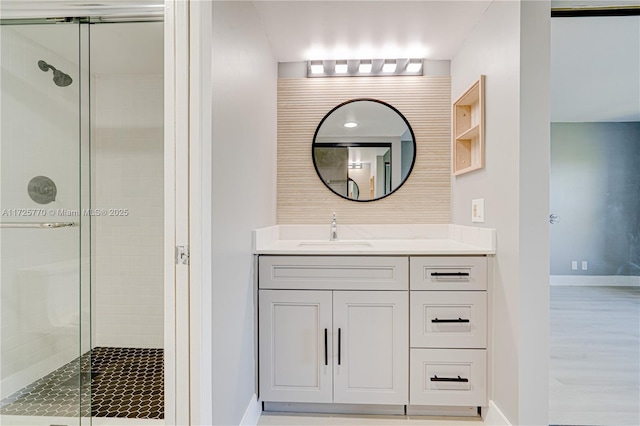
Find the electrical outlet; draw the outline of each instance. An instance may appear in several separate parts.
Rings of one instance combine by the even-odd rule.
[[[581,269],[584,270],[588,270],[588,262],[586,261],[582,261],[581,264]]]
[[[574,261],[571,261],[571,268],[572,270],[576,270],[578,269],[578,265],[576,260],[572,260]]]
[[[484,223],[484,199],[475,199],[473,200],[472,201],[472,212],[471,221],[475,223]]]

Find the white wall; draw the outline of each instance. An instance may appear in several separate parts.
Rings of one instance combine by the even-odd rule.
[[[549,3],[530,1],[517,2],[495,1],[487,10],[452,61],[452,99],[458,98],[481,74],[486,74],[486,168],[452,179],[452,223],[470,225],[471,199],[485,198],[485,226],[497,229],[497,253],[492,263],[491,335],[490,368],[491,373],[490,398],[513,424],[547,424],[548,307],[548,247],[549,89]]]
[[[277,65],[271,54],[269,43],[251,2],[213,2],[213,62],[212,66],[213,98],[212,182],[213,192],[212,236],[213,240],[212,263],[213,391],[212,411],[214,424],[226,425],[239,424],[255,392],[255,334],[252,234],[252,229],[276,224],[276,107]]]
[[[520,261],[519,282],[520,287],[519,358],[519,424],[548,424],[549,393],[548,388],[549,354],[549,265],[550,251],[549,244],[550,116],[550,1],[521,1],[520,26],[520,127],[519,138],[520,144],[519,167],[519,229]]]
[[[593,122],[640,121],[640,20],[640,16],[553,18],[551,28],[553,42],[551,46],[551,86],[552,90],[551,115],[553,122]],[[608,3],[618,5],[622,3],[618,1]]]
[[[66,60],[57,49],[58,45],[75,46],[77,58],[78,26],[36,26],[0,26],[1,51],[0,178],[0,210],[9,209],[2,214],[1,222],[77,222],[80,218],[53,211],[49,209],[79,210],[80,172],[79,105],[78,64]],[[0,315],[0,345],[1,399],[79,356],[80,294],[80,261],[79,228],[56,229],[0,229]],[[51,178],[57,186],[57,200],[45,205],[37,204],[28,196],[27,186],[31,178],[41,175]],[[69,87],[57,87],[52,80],[52,72],[45,73],[36,65],[41,58],[69,74],[74,80]],[[31,217],[12,214],[10,209],[45,209],[39,216]],[[49,39],[43,44],[34,41],[33,35],[49,27]]]
[[[127,209],[126,214],[117,216],[97,216],[93,218],[95,232],[92,237],[94,245],[95,331],[94,346],[162,348],[164,331],[163,266],[163,234],[164,230],[163,199],[163,75],[100,75],[95,78],[93,150],[93,209]],[[99,49],[94,54],[101,55]]]

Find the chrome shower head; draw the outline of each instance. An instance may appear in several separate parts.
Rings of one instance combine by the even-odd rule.
[[[53,80],[56,85],[60,87],[65,87],[70,85],[73,81],[71,77],[67,74],[46,63],[45,61],[39,59],[38,66],[42,71],[47,72],[51,69],[54,75]]]

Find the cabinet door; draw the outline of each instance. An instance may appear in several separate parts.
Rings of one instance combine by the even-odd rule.
[[[333,324],[334,350],[334,403],[383,404],[408,404],[408,293],[403,291],[334,291],[333,298],[334,319]]]
[[[332,402],[332,365],[331,360],[332,344],[331,339],[332,295],[330,291],[259,290],[259,314],[260,398],[264,401],[297,402]]]

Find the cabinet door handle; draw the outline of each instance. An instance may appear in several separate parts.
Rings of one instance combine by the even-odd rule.
[[[471,275],[467,272],[433,272],[432,271],[431,276],[436,277],[459,277],[467,276]]]
[[[468,319],[464,319],[460,318],[456,319],[438,319],[437,317],[431,320],[432,323],[468,323],[471,321]]]
[[[431,380],[429,381],[436,382],[467,382],[470,380],[466,378],[461,378],[461,376],[457,376],[457,378],[447,377],[439,377],[435,375],[429,379]]]
[[[338,328],[338,365],[341,365],[341,328]]]
[[[324,350],[325,362],[325,366],[329,365],[328,364],[328,330],[326,327],[324,330]]]

